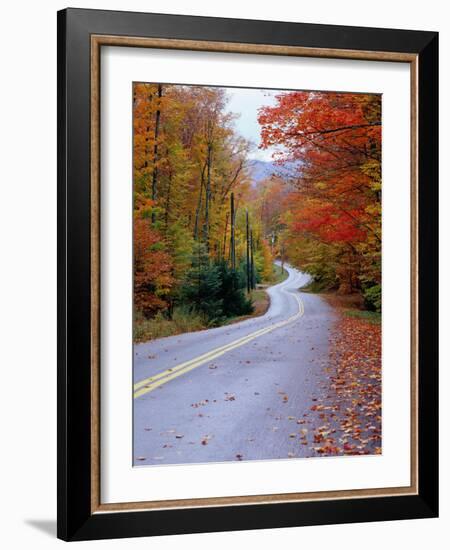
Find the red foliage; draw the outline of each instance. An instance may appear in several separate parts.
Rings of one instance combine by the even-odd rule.
[[[161,240],[161,236],[156,230],[152,228],[150,220],[136,215],[134,221],[134,305],[148,317],[167,307],[166,297],[169,292],[173,282],[171,273],[172,263],[169,254],[165,252]]]
[[[297,231],[313,234],[323,242],[355,243],[365,241],[369,232],[379,238],[380,220],[374,214],[374,205],[380,204],[381,118],[381,96],[365,94],[306,92],[293,92],[278,95],[278,105],[261,109],[259,119],[262,129],[262,148],[277,145],[283,146],[283,153],[277,156],[278,163],[294,162],[298,192],[292,196],[295,215],[292,227]]]

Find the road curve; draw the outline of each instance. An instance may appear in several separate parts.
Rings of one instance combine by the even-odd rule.
[[[299,428],[291,422],[300,418],[310,406],[313,395],[323,383],[323,365],[327,358],[329,329],[334,318],[333,310],[318,296],[297,291],[309,281],[309,276],[287,265],[288,277],[285,281],[268,289],[271,303],[265,315],[226,326],[164,338],[134,346],[134,465],[141,465],[283,458],[290,456],[304,456],[306,451],[292,441],[289,430]]]

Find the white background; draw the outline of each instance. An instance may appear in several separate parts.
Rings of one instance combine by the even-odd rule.
[[[102,180],[101,185],[102,211],[109,214],[102,217],[102,315],[101,370],[102,388],[101,501],[107,503],[223,496],[407,486],[410,482],[410,412],[410,287],[408,283],[410,276],[410,70],[408,64],[347,60],[335,60],[269,56],[160,50],[116,47],[104,49],[101,60]],[[132,366],[131,342],[132,326],[132,192],[132,116],[131,93],[133,80],[233,85],[329,90],[382,93],[383,133],[382,145],[383,171],[383,274],[383,451],[381,456],[319,458],[306,460],[260,461],[200,465],[132,467],[132,394],[130,390]],[[398,280],[407,282],[399,286]]]
[[[2,255],[1,286],[1,358],[2,378],[0,406],[2,452],[0,468],[2,545],[7,548],[51,548],[64,544],[54,539],[54,522],[56,509],[56,166],[56,10],[65,7],[64,3],[50,0],[45,3],[23,2],[3,8],[1,41],[2,79],[0,106],[1,150],[0,251]],[[444,163],[450,148],[447,124],[449,118],[448,99],[450,95],[450,22],[443,3],[437,0],[401,2],[381,0],[369,6],[359,0],[310,2],[260,0],[256,2],[236,0],[219,3],[202,0],[191,2],[167,0],[163,3],[109,0],[93,2],[77,2],[78,7],[134,10],[323,23],[436,30],[441,31],[441,98],[448,101],[441,103],[441,140],[442,161],[441,172],[441,281],[450,281],[449,244],[450,218],[446,212],[450,200],[448,164]],[[258,546],[266,549],[275,546],[343,549],[356,545],[369,549],[402,545],[412,549],[441,546],[445,536],[448,541],[450,504],[448,467],[441,470],[441,519],[385,523],[301,528],[252,532],[193,535],[152,539],[152,549],[188,548],[192,549]],[[443,366],[441,374],[441,462],[448,465],[450,450],[448,434],[449,401],[445,389],[450,387],[449,354],[445,346],[450,328],[446,313],[449,303],[448,282],[441,290],[441,362]],[[106,541],[82,544],[84,548],[105,545],[109,548],[148,547],[149,539]]]

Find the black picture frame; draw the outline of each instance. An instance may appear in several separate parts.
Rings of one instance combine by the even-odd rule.
[[[80,540],[267,528],[436,517],[438,513],[438,147],[438,33],[430,32],[259,21],[78,9],[67,9],[58,12],[58,447],[58,537],[65,540]],[[92,513],[91,502],[92,473],[91,468],[91,297],[90,200],[91,35],[107,35],[323,48],[350,51],[404,52],[417,55],[418,63],[418,313],[418,494],[401,496],[207,507]]]

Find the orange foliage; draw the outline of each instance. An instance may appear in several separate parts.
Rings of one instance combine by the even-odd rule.
[[[345,262],[352,261],[351,269],[335,269],[351,279],[357,274],[360,279],[367,277],[372,281],[379,282],[381,272],[380,265],[381,243],[381,99],[380,95],[319,92],[289,92],[277,96],[278,104],[261,109],[259,119],[262,129],[262,148],[276,145],[284,147],[277,157],[277,162],[291,167],[292,177],[296,190],[289,197],[290,216],[288,225],[291,235],[309,239],[342,250],[335,255]]]
[[[134,219],[134,305],[147,316],[151,316],[158,311],[167,308],[166,298],[173,282],[171,274],[172,264],[169,254],[161,247],[161,237],[157,231],[151,227],[150,220],[136,215]]]

